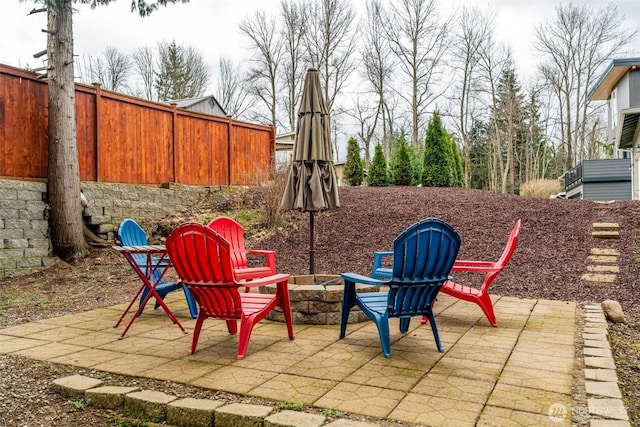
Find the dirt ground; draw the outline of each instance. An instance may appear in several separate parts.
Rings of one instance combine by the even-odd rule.
[[[433,216],[444,219],[456,228],[463,240],[459,258],[497,260],[516,219],[522,219],[522,229],[518,247],[510,263],[492,285],[492,293],[508,296],[568,300],[584,303],[614,299],[621,303],[629,321],[625,324],[610,324],[615,359],[623,393],[633,425],[640,425],[640,283],[638,279],[640,252],[640,202],[599,203],[588,201],[549,200],[495,194],[476,190],[399,187],[377,188],[360,187],[356,188],[342,187],[340,191],[341,209],[317,214],[315,221],[316,273],[333,274],[349,271],[367,274],[370,270],[373,250],[391,250],[392,239],[407,226],[423,218]],[[0,279],[0,327],[126,302],[138,286],[138,280],[124,259],[110,248],[93,250],[90,257],[73,266],[60,262],[52,268],[20,277]],[[52,391],[51,380],[72,373],[106,375],[73,367],[42,363],[16,356],[0,356],[0,426],[24,426],[123,425],[117,414],[96,410],[77,402],[67,402]],[[214,194],[191,211],[159,221],[140,221],[153,240],[165,237],[175,225],[188,220],[204,222],[220,214],[231,215],[244,224],[249,247],[276,250],[278,271],[299,275],[309,273],[309,214],[288,213],[278,229],[268,231],[248,219],[247,211],[261,208],[266,202],[258,189],[234,195]],[[614,284],[597,284],[580,280],[585,273],[591,248],[615,248],[621,252],[618,262],[620,271]],[[129,378],[107,374],[108,383],[138,384],[154,390],[168,390],[176,396],[212,397],[241,400],[241,396],[225,395],[172,383]],[[600,240],[591,236],[593,222],[617,222],[620,226],[620,239]],[[477,278],[457,276],[458,280],[473,284]]]

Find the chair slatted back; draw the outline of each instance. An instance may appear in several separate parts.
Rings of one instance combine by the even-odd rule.
[[[120,241],[122,246],[144,246],[148,244],[148,241],[146,233],[142,227],[134,220],[126,217],[121,223],[118,230],[118,238]],[[133,258],[143,271],[146,271],[147,256],[143,254],[132,254]],[[158,279],[160,272],[161,271],[157,270],[154,274],[154,279]]]
[[[509,236],[508,241],[503,252],[500,257],[496,264],[502,268],[506,266],[516,249],[519,238],[520,231],[521,227],[521,221],[522,220],[518,219],[513,228]]]
[[[230,254],[233,266],[237,269],[248,268],[248,261],[246,253],[244,234],[244,229],[238,222],[228,217],[221,216],[216,218],[209,222],[208,227],[214,230],[228,241],[230,245]]]
[[[450,272],[459,250],[461,239],[457,232],[448,223],[436,218],[427,218],[409,227],[394,239],[393,276],[389,284],[388,307],[389,317],[404,317],[420,315],[431,309],[431,305],[441,286],[449,277]]]
[[[143,246],[148,244],[146,233],[138,223],[132,219],[127,218],[123,220],[118,229],[118,238],[120,241],[122,246],[134,246],[141,245]],[[146,261],[146,256],[142,254],[134,254],[133,257],[141,267],[145,265]]]
[[[174,229],[167,239],[166,244],[168,253],[181,282],[185,284],[201,309],[209,317],[216,317],[222,319],[239,319],[242,312],[241,300],[238,288],[234,281],[229,242],[209,227],[196,223],[185,223]]]

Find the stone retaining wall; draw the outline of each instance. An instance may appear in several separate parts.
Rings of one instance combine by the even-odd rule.
[[[48,206],[46,202],[46,184],[41,182],[32,182],[0,179],[0,278],[29,272],[53,265],[57,259],[53,255],[48,230]],[[113,242],[117,229],[123,219],[130,217],[136,220],[160,218],[179,212],[191,207],[212,190],[208,187],[197,187],[175,184],[167,184],[160,187],[94,182],[82,182],[81,187],[88,203],[84,211],[84,219],[89,228],[100,237]]]
[[[48,215],[47,206],[44,201],[46,196],[46,184],[38,182],[30,182],[7,180],[0,180],[0,278],[12,275],[24,273],[54,264],[56,258],[52,256],[52,249],[48,234]]]
[[[89,228],[99,236],[110,241],[114,240],[118,225],[126,218],[132,218],[136,220],[160,218],[180,212],[192,207],[212,190],[210,187],[198,187],[176,184],[166,184],[161,187],[150,187],[122,184],[91,182],[83,182],[81,187],[89,205],[84,209],[85,221]]]

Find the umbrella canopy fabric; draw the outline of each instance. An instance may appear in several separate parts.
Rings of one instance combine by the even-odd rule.
[[[289,210],[294,209],[306,212],[315,212],[339,207],[339,200],[336,177],[332,163],[332,156],[330,138],[330,124],[328,108],[322,94],[318,71],[314,69],[309,69],[306,76],[300,105],[292,158],[292,164],[282,201],[282,207]]]

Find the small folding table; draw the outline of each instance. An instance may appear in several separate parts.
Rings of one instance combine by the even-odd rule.
[[[180,323],[157,292],[155,288],[161,281],[168,268],[171,267],[171,263],[167,255],[165,246],[161,245],[143,245],[139,246],[114,246],[113,248],[124,256],[141,279],[143,284],[138,290],[136,294],[114,327],[118,327],[146,287],[148,292],[124,330],[119,339],[123,339],[135,320],[141,313],[147,302],[151,297],[155,298],[157,302],[162,308],[173,323],[178,325],[182,332],[186,334],[187,332]],[[139,255],[143,255],[146,261],[142,263]]]

